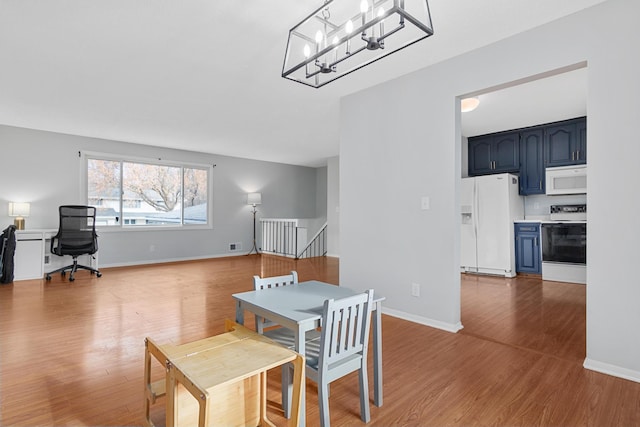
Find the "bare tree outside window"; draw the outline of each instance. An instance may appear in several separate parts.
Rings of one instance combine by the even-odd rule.
[[[103,216],[98,215],[101,225],[112,225],[123,224],[129,226],[198,224],[207,224],[208,180],[209,170],[205,168],[173,166],[134,162],[94,159],[88,159],[87,170],[89,204],[101,209]]]
[[[88,204],[92,206],[96,207],[96,225],[117,225],[121,216],[120,208],[121,188],[120,176],[121,162],[115,161],[92,159],[88,159],[87,167],[88,187]]]
[[[174,211],[180,202],[181,198],[181,168],[177,167],[162,166],[138,163],[123,162],[123,185],[125,192],[130,192],[141,199],[145,203],[152,207],[157,211],[166,212]]]
[[[183,183],[184,189],[184,224],[197,224],[202,223],[202,219],[206,218],[208,194],[208,171],[205,169],[191,168],[184,168],[184,179]]]

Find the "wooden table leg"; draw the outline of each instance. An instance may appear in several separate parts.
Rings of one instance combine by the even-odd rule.
[[[288,422],[288,427],[296,427],[300,426],[301,421],[300,421],[302,405],[302,392],[304,385],[304,380],[305,360],[303,356],[298,355],[298,357],[292,362],[294,367],[293,382],[293,393],[291,405],[291,416]],[[282,369],[289,369],[287,365],[283,365]]]

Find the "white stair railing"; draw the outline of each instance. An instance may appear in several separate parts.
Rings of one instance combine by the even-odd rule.
[[[310,222],[306,220],[273,218],[260,218],[261,238],[261,246],[260,251],[264,253],[284,256],[292,258],[306,258],[326,255],[326,222],[310,241],[307,237],[308,228],[300,225]]]
[[[261,252],[267,253],[295,258],[297,257],[297,249],[299,239],[303,238],[306,244],[306,228],[303,229],[298,226],[299,222],[298,219],[290,219],[264,218],[260,219],[261,225],[261,233],[262,239]]]
[[[327,240],[326,242],[327,234],[326,232],[327,228],[327,224],[326,221],[320,229],[304,248],[299,252],[297,257],[298,259],[325,256],[327,252]]]

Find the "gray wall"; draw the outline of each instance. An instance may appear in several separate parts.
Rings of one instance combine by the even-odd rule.
[[[0,144],[2,148],[3,166],[0,171],[0,218],[8,225],[13,219],[7,216],[7,203],[11,201],[31,202],[31,214],[26,220],[27,228],[58,228],[58,205],[86,203],[85,195],[81,194],[82,162],[78,155],[79,151],[86,151],[205,164],[217,164],[213,171],[213,228],[204,230],[108,231],[100,231],[100,266],[110,266],[234,255],[238,255],[252,248],[252,222],[251,207],[246,204],[246,193],[256,191],[261,192],[263,205],[258,206],[257,217],[312,218],[326,216],[326,167],[318,169],[177,150],[4,126],[0,126]],[[241,242],[243,252],[229,252],[228,244]]]
[[[639,229],[634,226],[638,203],[629,194],[637,180],[636,172],[640,149],[636,136],[640,107],[634,98],[640,91],[640,39],[637,35],[637,18],[640,14],[640,1],[609,0],[594,7],[362,92],[343,98],[341,105],[340,186],[341,227],[340,246],[341,253],[340,284],[361,289],[372,287],[387,297],[385,312],[452,331],[461,328],[459,256],[459,218],[458,195],[461,176],[460,118],[458,97],[464,94],[487,91],[509,82],[586,63],[588,75],[587,113],[588,117],[589,170],[587,203],[589,212],[587,266],[587,348],[585,367],[640,382],[640,308],[640,287],[637,283]],[[376,105],[383,101],[386,106],[384,120],[372,121],[363,105]],[[430,196],[431,210],[420,210],[421,196]],[[411,297],[411,283],[420,284],[421,297]],[[363,211],[364,200],[375,200],[376,208]]]

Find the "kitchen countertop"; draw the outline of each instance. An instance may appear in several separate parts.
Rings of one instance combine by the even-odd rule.
[[[527,217],[524,219],[518,220],[514,220],[514,223],[539,223],[543,221],[547,221],[549,220],[549,216],[533,216],[531,217]]]
[[[564,219],[558,220],[559,219],[553,220],[552,220],[548,218],[544,219],[532,219],[514,220],[514,224],[517,223],[535,223],[539,224],[546,223],[585,223],[588,221],[584,220],[568,220]]]

